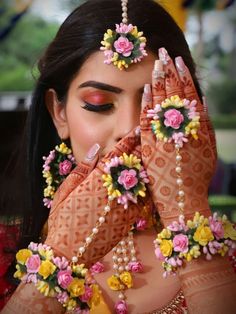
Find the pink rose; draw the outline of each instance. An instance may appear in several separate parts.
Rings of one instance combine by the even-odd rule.
[[[165,126],[169,127],[169,126],[173,128],[174,129],[179,129],[179,128],[181,124],[184,120],[184,117],[178,110],[174,109],[170,109],[164,113],[165,120],[164,121]]]
[[[115,46],[116,52],[117,52],[121,54],[125,57],[126,57],[130,56],[132,51],[134,47],[132,42],[131,42],[125,37],[120,36],[114,43],[114,48]]]
[[[26,263],[27,271],[29,273],[34,273],[38,272],[41,262],[39,255],[33,255],[29,257]]]
[[[57,276],[58,280],[58,284],[64,289],[66,289],[73,279],[73,277],[71,275],[71,270],[62,270],[58,272]]]
[[[158,247],[156,248],[155,249],[155,254],[158,260],[163,261],[165,260],[165,258],[162,253],[159,247]]]
[[[91,272],[94,273],[100,273],[104,271],[104,265],[100,262],[96,262],[90,269]]]
[[[123,185],[126,190],[128,190],[135,186],[138,182],[138,180],[136,176],[136,171],[132,169],[131,170],[127,170],[127,169],[122,171],[118,179],[119,184]]]
[[[213,219],[210,219],[209,217],[210,224],[210,228],[213,234],[217,240],[218,240],[224,237],[224,231],[222,223]]]
[[[139,262],[129,262],[128,267],[129,265],[129,270],[134,273],[138,273],[143,271],[143,265]]]
[[[82,302],[86,302],[90,300],[92,296],[93,292],[91,288],[87,286],[86,288],[85,286],[85,292],[84,294],[80,296],[80,298]]]
[[[146,226],[147,228],[147,223],[146,219],[142,218],[139,218],[136,222],[136,229],[140,231],[145,230]]]
[[[72,166],[72,165],[71,161],[67,160],[63,160],[65,161],[59,163],[59,174],[62,175],[66,175],[70,173]]]
[[[127,314],[128,312],[128,308],[126,302],[123,300],[118,301],[115,305],[115,310],[117,314]]]
[[[188,238],[187,236],[182,234],[180,234],[176,235],[173,239],[173,243],[174,249],[175,252],[179,252],[186,253],[188,250]]]

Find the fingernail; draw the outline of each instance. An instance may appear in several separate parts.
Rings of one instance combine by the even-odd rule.
[[[205,112],[207,112],[208,111],[208,107],[206,97],[204,96],[202,96],[203,107]]]
[[[179,56],[175,58],[175,62],[177,69],[181,72],[185,72],[186,70],[186,66],[181,56]]]
[[[155,60],[154,66],[154,70],[157,71],[163,71],[163,62],[160,60]]]
[[[97,143],[95,144],[91,147],[87,153],[85,160],[90,161],[92,161],[93,160],[100,149],[101,148],[99,144]]]
[[[170,58],[170,57],[167,51],[167,50],[163,47],[159,49],[159,59],[164,63],[162,64],[167,64],[169,62]]]
[[[151,94],[151,89],[150,84],[145,84],[144,87],[144,93],[148,95],[149,94]]]

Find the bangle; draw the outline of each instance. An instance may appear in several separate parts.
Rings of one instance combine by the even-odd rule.
[[[55,257],[52,248],[46,245],[39,243],[39,244],[31,242],[27,249],[20,249],[16,255],[17,264],[16,267],[17,271],[15,272],[14,277],[19,279],[25,283],[33,283],[42,294],[48,297],[56,297],[59,302],[69,311],[73,311],[88,310],[99,304],[101,299],[101,292],[90,274],[84,264],[78,264],[75,262],[70,262],[64,257]]]
[[[233,225],[228,219],[226,215],[220,217],[215,213],[207,219],[197,211],[194,216],[193,220],[189,220],[185,224],[184,215],[179,215],[179,221],[173,222],[159,233],[154,243],[155,247],[155,254],[158,259],[162,261],[162,265],[165,271],[163,275],[165,277],[170,274],[174,274],[177,272],[178,268],[184,265],[184,263],[189,262],[193,259],[197,259],[200,255],[205,255],[207,260],[211,260],[213,255],[220,254],[218,255],[225,256],[227,252],[229,256],[233,255],[236,248],[236,230]]]

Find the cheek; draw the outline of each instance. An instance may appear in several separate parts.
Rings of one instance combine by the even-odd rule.
[[[81,108],[78,113],[72,114],[68,116],[68,122],[70,137],[73,153],[75,157],[77,162],[84,160],[89,149],[96,143],[100,145],[102,149],[106,149],[109,138],[108,134],[109,135],[112,131],[110,121],[106,124],[105,118],[97,116],[93,113],[87,112]]]

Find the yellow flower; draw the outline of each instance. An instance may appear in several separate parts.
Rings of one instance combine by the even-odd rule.
[[[44,189],[44,197],[50,197],[54,195],[55,193],[55,187],[50,185],[48,186]]]
[[[49,283],[48,283],[44,281],[38,281],[36,285],[37,289],[45,296],[53,297],[55,296],[55,292],[54,289],[51,289]]]
[[[93,284],[92,287],[92,296],[90,300],[88,302],[89,307],[92,309],[100,304],[101,300],[101,292],[98,286],[99,285]]]
[[[165,99],[166,100],[162,102],[161,107],[164,108],[168,108],[170,106],[174,106],[176,108],[180,108],[184,106],[183,102],[178,95],[174,95],[169,98]]]
[[[168,229],[164,228],[158,235],[158,238],[165,239],[169,239],[171,236],[171,231]]]
[[[173,248],[173,245],[171,240],[168,240],[164,239],[160,244],[160,249],[163,255],[164,256],[169,257],[167,256],[171,256]]]
[[[210,228],[208,227],[203,224],[199,226],[195,232],[193,238],[194,240],[203,246],[207,245],[207,243],[215,239],[212,233]]]
[[[56,266],[48,260],[44,260],[46,261],[42,261],[42,262],[39,269],[38,273],[45,279],[52,274],[53,274],[56,269]]]
[[[15,277],[13,278],[16,278],[21,279],[25,274],[25,273],[21,271],[19,265],[16,265],[16,267],[17,271],[15,272],[13,276]]]
[[[221,256],[225,256],[226,252],[227,254],[228,249],[229,249],[227,245],[223,244],[221,248],[221,249],[218,250],[218,252]]]
[[[136,156],[132,154],[128,155],[125,153],[124,152],[122,156],[120,156],[120,160],[124,162],[124,166],[125,165],[130,168],[134,167],[139,170],[141,166],[140,162],[142,161]]]
[[[47,260],[50,260],[53,256],[53,251],[51,250],[46,250],[42,248],[40,249],[38,249],[39,254]]]
[[[113,275],[107,279],[107,283],[110,288],[111,289],[117,291],[117,290],[121,290],[121,286],[122,286],[120,281],[117,276]]]
[[[58,146],[57,144],[56,149],[57,151],[63,154],[70,154],[72,153],[71,149],[68,148],[65,143],[62,143]]]
[[[200,246],[198,245],[193,246],[190,250],[189,253],[189,254],[195,258],[198,258],[201,254],[200,250]]]
[[[16,259],[18,263],[19,261],[19,263],[24,265],[29,257],[32,256],[32,252],[28,249],[22,249],[18,251],[16,255]]]
[[[236,231],[233,226],[231,222],[230,224],[230,221],[227,221],[223,223],[224,234],[224,238],[230,238],[232,240],[236,240]]]
[[[72,282],[70,284],[67,289],[70,293],[71,297],[77,297],[85,293],[85,286],[84,288],[85,281],[84,279],[74,278],[73,278]]]
[[[131,288],[133,285],[133,280],[130,272],[126,271],[125,271],[121,273],[119,277],[122,282],[123,283],[129,288]]]
[[[66,307],[68,311],[73,311],[75,308],[77,304],[76,300],[72,299],[68,299],[70,300],[66,303]]]

